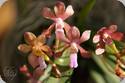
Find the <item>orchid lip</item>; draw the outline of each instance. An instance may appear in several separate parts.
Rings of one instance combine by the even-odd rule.
[[[70,67],[73,68],[77,68],[78,67],[77,58],[77,53],[72,53],[70,56]]]

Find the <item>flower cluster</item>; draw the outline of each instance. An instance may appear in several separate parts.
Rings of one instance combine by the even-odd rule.
[[[113,42],[113,40],[121,41],[123,38],[123,33],[119,32],[115,32],[117,31],[117,26],[116,25],[112,25],[107,28],[108,27],[102,27],[93,38],[93,43],[96,43],[98,45],[96,46],[97,48],[95,52],[98,56],[99,55],[105,52],[105,45],[108,45],[106,44],[111,45]]]
[[[85,30],[80,36],[80,32],[79,29],[75,26],[70,26],[68,23],[64,22],[65,20],[74,14],[74,11],[71,5],[69,5],[66,9],[64,3],[59,1],[60,2],[57,2],[54,8],[54,12],[52,12],[50,8],[43,8],[42,14],[43,16],[44,17],[48,19],[53,20],[53,22],[50,26],[49,28],[44,31],[37,37],[32,33],[30,32],[25,32],[24,36],[26,44],[20,44],[18,47],[18,48],[21,52],[29,54],[28,59],[28,61],[34,70],[34,71],[33,75],[29,73],[28,68],[27,70],[26,66],[21,67],[21,71],[31,78],[39,79],[40,76],[42,76],[45,70],[49,64],[52,65],[52,74],[53,72],[55,76],[59,78],[61,75],[61,73],[58,67],[54,62],[57,58],[60,58],[65,50],[68,50],[69,54],[68,56],[69,58],[69,66],[72,70],[73,69],[78,67],[77,56],[78,58],[78,52],[80,52],[80,55],[85,58],[91,57],[92,53],[89,51],[88,51],[81,46],[81,44],[90,39],[91,34],[91,30]],[[116,46],[115,45],[114,40],[119,41],[121,41],[123,38],[123,33],[115,31],[117,30],[117,26],[116,25],[112,25],[108,27],[103,27],[98,31],[97,32],[93,38],[93,44],[96,44],[96,48],[95,53],[97,55],[101,55],[105,53],[106,52],[105,47],[107,45],[111,47],[112,49],[116,51],[115,54],[115,55],[117,59],[116,70],[116,74],[120,76],[122,73],[121,74],[121,69],[119,68],[119,64],[122,63],[122,64],[124,63],[118,55],[121,55]],[[56,54],[55,48],[52,48],[56,45],[51,46],[47,45],[47,39],[53,37],[51,36],[53,29],[55,32],[55,40],[60,42],[63,43],[63,50],[59,51],[61,53],[60,56],[59,56],[55,58]],[[120,69],[120,74],[119,72]]]
[[[55,25],[55,29],[56,39],[58,39],[58,40],[66,43],[70,49],[71,53],[70,54],[70,67],[72,68],[76,68],[78,66],[77,61],[77,57],[78,49],[79,49],[82,55],[85,56],[87,55],[85,54],[89,54],[86,50],[81,47],[80,44],[84,42],[85,41],[87,41],[90,37],[90,32],[92,31],[88,30],[85,30],[87,31],[83,32],[82,36],[80,38],[80,33],[77,27],[74,26],[72,27],[68,24],[65,22],[63,21],[66,19],[72,15],[73,15],[74,11],[71,5],[69,5],[65,10],[65,6],[64,3],[60,2],[57,2],[57,3],[54,8],[55,14],[51,11],[52,10],[48,8],[44,8],[43,11],[43,16],[46,18],[53,20],[54,22],[48,29],[47,31],[49,34]]]

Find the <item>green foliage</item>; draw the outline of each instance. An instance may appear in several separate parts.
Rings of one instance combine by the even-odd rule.
[[[70,58],[69,60],[70,53],[69,49],[66,49],[60,57],[54,60],[56,61],[54,61],[57,65],[62,66],[69,66],[69,64]]]
[[[94,6],[94,5],[96,1],[97,0],[88,0],[88,1],[79,13],[78,18],[77,24],[78,22],[79,27],[83,27],[84,24],[87,17]]]
[[[49,65],[48,66],[44,72],[44,73],[39,79],[39,81],[43,82],[45,80],[49,77],[52,69],[52,67],[53,66]]]
[[[44,83],[70,83],[70,78],[72,74],[73,70],[71,69],[69,70],[68,70],[64,72],[62,72],[62,74],[61,78],[57,78],[50,76],[46,81],[45,79]]]
[[[106,52],[109,53],[114,54],[115,53],[115,49],[114,51],[110,45],[106,45],[105,48]]]
[[[97,83],[119,83],[120,81],[119,78],[113,72],[111,72],[109,68],[107,68],[106,64],[110,64],[108,62],[102,60],[103,59],[103,57],[99,57],[99,56],[97,56],[97,55],[93,54],[93,58],[97,65],[98,65],[100,71],[103,71],[100,73],[100,72],[94,70],[94,71],[91,71],[92,74],[92,77]],[[109,66],[112,67],[112,65]],[[96,79],[99,78],[99,79]],[[105,63],[107,63],[105,64]],[[104,57],[105,57],[105,56]],[[115,64],[115,63],[114,64]]]

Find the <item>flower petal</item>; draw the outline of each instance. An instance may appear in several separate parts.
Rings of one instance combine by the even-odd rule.
[[[55,13],[57,17],[60,17],[60,15],[64,14],[65,10],[65,6],[63,2],[58,1],[55,6],[54,9]]]
[[[97,48],[95,52],[97,54],[95,55],[100,55],[104,53],[105,51],[105,49],[101,48]]]
[[[112,33],[113,32],[117,31],[117,25],[111,25],[110,27],[109,25],[109,29]]]
[[[88,40],[90,37],[90,35],[91,31],[89,30],[87,30],[83,32],[81,38],[80,39],[80,43],[81,43]]]
[[[46,8],[43,8],[42,14],[45,18],[54,20],[55,16],[53,12],[52,12],[50,8],[44,7]]]
[[[96,33],[101,34],[103,32],[105,31],[103,30],[107,30],[107,27],[101,27],[103,28],[99,29],[100,30]]]
[[[64,23],[64,27],[65,33],[67,38],[70,39],[71,37],[70,33],[68,32],[70,31],[72,27],[68,24],[65,22]]]
[[[85,58],[89,58],[90,57],[90,53],[80,46],[78,45],[76,46],[79,48],[81,56]]]
[[[56,34],[56,38],[64,42],[69,43],[70,41],[65,37],[64,30],[62,29],[56,29],[55,34]]]
[[[64,22],[64,28],[66,32],[66,34],[71,28],[71,27],[68,23]],[[67,35],[68,35],[69,34],[67,34]]]
[[[33,45],[33,41],[37,38],[36,37],[33,33],[29,32],[25,32],[24,36],[26,43],[31,45],[32,43]]]
[[[38,58],[38,59],[40,66],[41,70],[45,69],[47,66],[43,58],[41,57]]]
[[[65,20],[66,19],[74,14],[74,11],[71,5],[69,5],[66,9],[66,11],[65,11],[63,19]]]
[[[111,34],[111,38],[114,40],[120,41],[124,38],[124,34],[120,32],[115,32]]]
[[[72,53],[70,56],[70,67],[73,68],[77,68],[78,67],[77,58],[77,53]]]
[[[34,68],[36,68],[39,64],[38,57],[34,55],[31,53],[28,57],[28,61],[30,65]]]
[[[100,35],[95,35],[93,38],[93,43],[98,43],[100,40]]]
[[[80,37],[80,33],[78,28],[74,26],[71,28],[72,38],[75,39],[79,39]]]
[[[25,44],[21,44],[18,46],[18,50],[24,53],[27,53],[31,51],[31,46]]]
[[[40,43],[45,44],[46,40],[46,38],[44,34],[42,34],[37,37],[37,41],[42,42]]]

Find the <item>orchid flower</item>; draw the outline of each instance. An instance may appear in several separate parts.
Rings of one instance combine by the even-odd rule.
[[[109,28],[105,27],[101,28],[93,38],[93,43],[94,43],[98,44],[96,46],[97,48],[95,52],[97,55],[103,54],[105,51],[105,45],[111,45],[113,42],[113,40],[121,41],[123,38],[123,33],[119,32],[117,32],[117,26],[116,25],[112,25],[108,27]]]
[[[66,31],[69,30],[69,26],[68,28],[69,25],[63,21],[74,14],[74,11],[71,5],[69,5],[65,10],[65,6],[63,2],[58,1],[55,6],[54,9],[54,11],[55,13],[52,12],[51,9],[46,7],[45,9],[44,7],[42,14],[45,18],[50,19],[54,21],[54,23],[50,25],[50,26],[46,32],[47,35],[49,35],[51,30],[54,28],[54,25],[56,29],[63,29],[63,27]]]
[[[31,64],[33,68],[36,68],[39,64],[40,66],[40,67],[42,70],[46,68],[46,64],[44,60],[45,58],[46,60],[45,56],[46,58],[48,53],[49,54],[51,51],[51,49],[46,45],[45,44],[46,39],[44,35],[41,35],[37,37],[32,33],[30,32],[26,32],[24,35],[24,36],[26,43],[27,44],[20,44],[18,47],[19,50],[24,53],[28,53],[31,52],[28,58],[29,59],[29,63]]]
[[[81,54],[83,57],[88,57],[88,53],[89,55],[88,51],[87,51],[80,46],[80,44],[86,41],[90,38],[90,35],[91,31],[89,30],[87,30],[83,32],[81,37],[80,38],[80,33],[77,27],[73,26],[75,27],[71,27],[70,29],[66,34],[66,35],[62,33],[64,33],[63,30],[58,30],[55,32],[59,34],[57,35],[59,40],[65,42],[68,46],[69,49],[70,47],[70,67],[73,68],[77,68],[78,65],[77,60],[77,54],[79,49]]]

